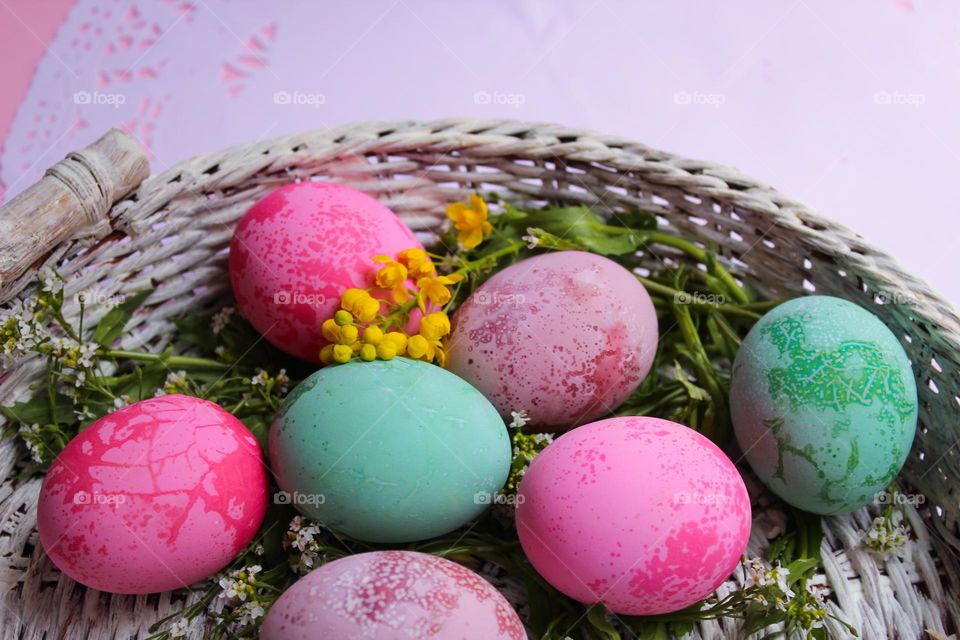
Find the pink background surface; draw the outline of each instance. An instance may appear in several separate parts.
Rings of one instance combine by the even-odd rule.
[[[237,0],[0,0],[0,70],[5,83],[0,98],[0,192],[9,197],[40,177],[46,167],[111,126],[125,127],[150,148],[155,172],[193,154],[278,135],[365,119],[431,118],[462,115],[558,122],[623,135],[670,151],[734,165],[858,230],[870,241],[885,248],[953,300],[960,300],[956,239],[960,228],[953,192],[960,147],[956,71],[960,46],[960,4],[943,0],[711,2],[705,0],[666,3],[589,0],[582,2],[496,1],[469,3],[411,0],[324,3],[291,0],[272,3]],[[286,92],[301,104],[277,104],[274,93]]]

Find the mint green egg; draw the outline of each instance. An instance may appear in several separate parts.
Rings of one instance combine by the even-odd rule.
[[[894,334],[872,313],[853,303],[829,296],[808,296],[781,304],[765,315],[749,332],[733,364],[730,398],[731,413],[737,440],[754,472],[772,491],[797,508],[824,515],[847,513],[867,504],[896,477],[906,460],[915,435],[918,411],[917,393],[910,361]]]
[[[305,515],[319,521],[336,532],[364,541],[394,543],[422,540],[450,532],[478,516],[505,483],[511,463],[511,443],[505,424],[492,404],[469,383],[438,366],[404,358],[388,361],[354,362],[322,368],[297,386],[287,398],[270,428],[269,457],[283,497]]]

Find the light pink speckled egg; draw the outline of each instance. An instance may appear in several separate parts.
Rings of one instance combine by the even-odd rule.
[[[480,390],[505,417],[515,410],[526,410],[533,428],[561,429],[587,422],[614,411],[639,385],[651,369],[658,341],[658,323],[653,303],[641,283],[627,269],[599,255],[574,250],[535,256],[502,270],[478,288],[454,315],[452,335],[448,342],[448,368]]]
[[[369,552],[345,557],[324,565],[306,575],[283,593],[270,610],[261,627],[260,640],[402,640],[525,640],[527,636],[519,618],[505,598],[485,579],[463,566],[436,556],[414,552],[393,550]]]
[[[280,187],[255,203],[239,222],[231,242],[229,257],[229,271],[234,294],[243,316],[274,345],[304,360],[319,363],[319,352],[325,344],[321,332],[321,323],[333,315],[345,290],[352,287],[365,288],[373,286],[375,274],[380,266],[371,259],[380,254],[394,255],[405,249],[422,247],[413,234],[394,213],[369,196],[344,185],[319,182],[303,182]]]
[[[584,425],[561,436],[535,458],[519,486],[517,501],[517,528],[522,548],[538,572],[558,590],[585,604],[604,603],[612,612],[629,615],[657,615],[682,609],[708,596],[731,574],[745,550],[751,527],[750,500],[742,478],[728,457],[706,437],[680,424],[649,417],[619,417]]]
[[[68,576],[89,587],[114,593],[137,594],[160,592],[188,586],[221,570],[253,539],[265,515],[268,491],[266,470],[258,442],[240,421],[212,402],[180,395],[167,395],[135,403],[97,420],[73,439],[60,454],[44,478],[38,505],[39,537],[48,556]]]

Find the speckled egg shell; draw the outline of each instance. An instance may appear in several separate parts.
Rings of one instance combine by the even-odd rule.
[[[168,395],[132,404],[95,421],[68,444],[49,469],[42,486],[38,506],[39,537],[48,556],[68,576],[89,587],[114,593],[137,594],[160,592],[185,587],[212,575],[229,563],[254,537],[264,517],[268,494],[267,472],[258,443],[242,423],[214,403],[180,395]]]
[[[560,430],[610,413],[637,388],[651,368],[658,341],[658,322],[650,296],[633,274],[607,258],[586,252],[566,251],[535,256],[504,269],[485,282],[454,315],[452,336],[449,340],[448,368],[481,390],[504,416],[515,410],[527,410],[531,427]]]
[[[520,620],[508,602],[491,584],[469,569],[443,558],[411,551],[379,551],[348,556],[326,564],[306,575],[283,593],[270,610],[261,627],[260,640],[413,640],[525,640],[527,636]]]
[[[478,516],[505,482],[511,462],[511,447],[506,427],[492,405],[468,383],[438,366],[400,357],[390,361],[355,362],[327,367],[317,372],[295,388],[271,426],[269,451],[278,483],[301,512],[343,534],[372,542],[402,542],[424,539],[449,532]]]
[[[917,393],[910,361],[894,335],[877,317],[854,303],[828,296],[809,296],[783,303],[765,315],[749,332],[735,360],[730,395],[731,413],[738,441],[755,473],[775,493],[797,508],[826,515],[850,512],[867,504],[897,476],[909,453],[917,427]]]
[[[677,423],[649,417],[619,417],[588,424],[564,434],[535,458],[520,485],[517,500],[517,529],[523,549],[538,572],[557,589],[582,603],[602,602],[616,614],[653,615],[680,610],[708,596],[732,573],[746,547],[751,527],[751,508],[748,494],[738,470],[717,446],[700,434]]]
[[[393,255],[405,249],[422,246],[411,232],[395,214],[369,196],[344,185],[319,182],[303,182],[280,187],[255,203],[239,222],[230,245],[229,268],[233,291],[242,314],[274,345],[304,360],[319,362],[319,352],[325,343],[321,333],[321,324],[337,310],[342,292],[351,287],[367,288],[372,285],[378,265],[370,259],[381,254]]]

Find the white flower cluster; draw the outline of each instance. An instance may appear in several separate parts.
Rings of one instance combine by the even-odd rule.
[[[250,379],[250,384],[255,387],[259,387],[268,388],[272,391],[277,391],[281,394],[286,394],[289,390],[290,379],[286,372],[286,369],[281,369],[275,377],[271,377],[268,372],[262,369],[257,369],[256,375]]]
[[[300,575],[306,574],[318,565],[322,559],[322,553],[319,545],[315,538],[320,534],[320,526],[299,515],[290,522],[288,531],[283,543],[283,548],[292,550],[290,565],[294,572]]]
[[[224,307],[212,317],[211,325],[211,329],[214,335],[219,335],[228,324],[230,320],[236,311],[236,307]]]
[[[262,570],[261,565],[252,565],[235,570],[220,578],[219,583],[222,590],[219,597],[225,599],[229,602],[233,602],[238,601],[243,602],[255,593],[254,585],[256,584],[256,577]]]
[[[789,570],[778,563],[775,567],[768,567],[760,558],[752,558],[745,562],[746,576],[745,586],[749,588],[755,586],[763,587],[772,586],[777,588],[769,590],[773,593],[766,595],[758,593],[756,599],[765,605],[772,604],[781,611],[785,611],[789,602],[796,594],[790,587],[788,582]]]
[[[190,389],[186,371],[181,370],[168,373],[163,386],[155,390],[155,396],[160,396],[168,394],[183,393],[189,393]]]
[[[40,424],[33,424],[31,425],[22,425],[19,430],[20,435],[24,441],[30,453],[33,460],[38,463],[43,463],[42,449],[40,443],[40,438],[39,434],[40,428]]]
[[[908,536],[907,526],[903,522],[903,514],[899,511],[893,511],[887,516],[879,516],[874,519],[870,527],[864,534],[863,539],[866,546],[878,554],[884,556],[893,553],[901,557],[905,555]]]

